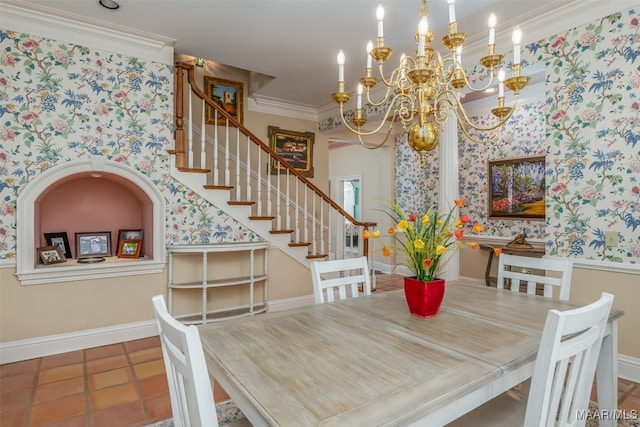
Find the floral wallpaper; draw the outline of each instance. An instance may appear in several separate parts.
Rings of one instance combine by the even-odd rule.
[[[254,234],[170,177],[168,149],[173,148],[173,68],[167,65],[13,31],[3,28],[0,32],[0,101],[0,260],[14,259],[16,252],[16,204],[18,194],[34,177],[54,166],[93,155],[104,156],[111,160],[125,164],[143,174],[160,189],[166,200],[167,243],[195,243],[224,242],[260,239]]]
[[[473,144],[460,133],[460,193],[465,199],[469,215],[486,226],[486,235],[510,237],[525,231],[529,237],[544,239],[548,254],[585,259],[637,264],[640,260],[640,16],[634,7],[527,45],[521,55],[525,65],[544,64],[546,76],[545,97],[543,103],[520,106],[505,128],[500,143]],[[502,220],[487,220],[487,160],[546,154],[546,221]],[[422,172],[417,155],[408,156],[405,136],[396,144],[396,198],[411,208],[422,188],[426,194],[421,203],[437,200],[437,155],[429,155],[430,164]],[[619,247],[605,247],[605,231],[618,233]],[[320,122],[319,129],[329,129],[339,125],[339,119],[331,117]]]

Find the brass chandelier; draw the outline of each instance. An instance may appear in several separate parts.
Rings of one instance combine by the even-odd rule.
[[[496,66],[502,62],[503,56],[495,53],[495,34],[496,16],[492,13],[488,21],[489,27],[488,54],[480,59],[480,63],[489,71],[488,82],[482,87],[473,87],[461,64],[461,48],[467,34],[458,31],[455,16],[455,0],[448,0],[449,10],[449,33],[442,38],[443,44],[452,54],[444,59],[432,46],[433,33],[428,27],[428,15],[427,0],[422,0],[418,30],[415,36],[417,45],[416,58],[402,54],[399,65],[385,77],[384,63],[392,55],[392,49],[384,45],[383,25],[384,11],[381,5],[377,9],[378,28],[376,46],[370,41],[367,46],[367,63],[365,76],[358,80],[356,111],[345,118],[344,105],[351,97],[351,93],[345,91],[344,70],[345,56],[341,50],[338,55],[338,92],[333,93],[333,98],[339,105],[341,120],[350,131],[358,136],[359,143],[372,150],[384,145],[392,131],[395,123],[400,122],[408,135],[408,143],[420,156],[424,162],[425,154],[438,145],[438,127],[442,127],[453,111],[464,134],[474,142],[487,142],[497,139],[497,132],[482,141],[472,136],[466,128],[470,127],[480,132],[489,132],[500,128],[511,116],[517,103],[519,91],[529,83],[529,77],[520,75],[521,70],[520,55],[522,33],[517,25],[513,32],[514,54],[511,77],[505,80],[504,70],[496,71]],[[496,123],[483,127],[473,122],[466,113],[461,102],[463,87],[473,92],[484,91],[493,85],[496,76],[499,82],[497,107],[490,110],[498,118]],[[366,98],[371,107],[377,107],[385,113],[379,124],[372,130],[362,129],[367,121],[363,114],[362,97],[365,88]],[[372,99],[372,90],[377,84],[379,79],[373,75],[372,60],[378,62],[380,82],[386,87],[386,94],[379,100]],[[389,125],[384,141],[376,144],[367,143],[362,139],[380,131],[387,121]],[[514,92],[513,106],[505,106],[504,86]]]

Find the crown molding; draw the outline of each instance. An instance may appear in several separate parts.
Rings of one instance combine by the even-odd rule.
[[[64,41],[103,50],[150,60],[170,65],[173,64],[174,45],[177,41],[166,37],[134,30],[123,26],[119,26],[38,5],[23,2],[15,0],[3,0],[0,4],[0,12],[3,30],[10,30],[23,32],[56,40]]]
[[[268,114],[283,116],[300,119],[313,121],[317,122],[319,118],[317,109],[313,107],[290,103],[279,99],[261,96],[255,94],[248,97],[247,108],[250,111]]]

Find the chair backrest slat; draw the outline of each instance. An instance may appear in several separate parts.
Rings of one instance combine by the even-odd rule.
[[[367,259],[368,258],[364,257],[345,259],[322,261],[313,261],[310,263],[314,293],[315,303],[334,302],[334,293],[337,289],[339,299],[354,298],[360,295],[359,287],[362,286],[362,294],[366,295],[370,295],[371,291],[371,282]]]
[[[573,265],[573,261],[569,259],[539,258],[521,256],[503,253],[499,257],[499,262],[497,284],[498,289],[504,289],[507,278],[511,283],[511,290],[514,292],[520,292],[520,287],[521,283],[527,286],[527,293],[535,295],[537,290],[537,285],[543,285],[543,295],[546,297],[553,297],[553,287],[559,288],[559,299],[564,300],[569,300]],[[528,272],[530,270],[544,270],[546,275],[535,274]],[[550,272],[560,273],[560,277],[552,276],[547,275]]]

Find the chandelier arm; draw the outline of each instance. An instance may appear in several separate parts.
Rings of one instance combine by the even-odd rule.
[[[509,112],[503,118],[499,119],[497,123],[493,125],[488,127],[484,127],[475,125],[473,121],[468,117],[465,110],[461,108],[459,109],[455,109],[456,116],[459,118],[461,113],[465,122],[475,129],[479,131],[489,131],[494,130],[502,126],[509,120],[516,108],[518,104],[518,96],[514,94],[514,102]]]
[[[462,74],[465,82],[465,87],[466,87],[473,92],[479,92],[484,91],[490,87],[494,84],[494,70],[490,70],[489,80],[488,78],[487,83],[487,84],[481,87],[473,87],[471,83],[468,79],[468,78],[467,74],[463,72]]]
[[[384,117],[381,121],[377,128],[370,131],[363,131],[357,128],[353,128],[346,119],[344,114],[344,110],[342,106],[340,108],[340,117],[342,122],[348,130],[355,134],[359,136],[369,136],[378,132],[383,127],[389,116],[393,102],[392,102],[390,106],[385,113]],[[390,125],[390,132],[393,125]],[[395,96],[394,99],[395,102]]]
[[[391,86],[386,86],[386,92],[384,96],[379,102],[375,102],[371,100],[370,95],[370,90],[367,90],[367,101],[373,106],[377,107],[382,105],[386,102],[388,101],[388,97],[391,90]]]
[[[379,144],[369,144],[361,139],[363,135],[358,134],[358,140],[361,145],[365,148],[373,150],[382,147],[387,141],[390,135],[392,130],[392,126],[390,126],[387,132],[383,141]]]
[[[480,144],[491,143],[497,141],[498,137],[500,136],[502,131],[502,127],[497,127],[497,132],[494,132],[492,136],[483,140],[477,138],[471,135],[467,130],[464,125],[460,120],[458,116],[456,115],[459,124],[462,131],[467,138],[473,142]]]
[[[385,77],[384,70],[384,66],[383,62],[379,62],[379,73],[382,81],[388,88],[392,88],[396,86],[399,82],[401,73],[401,66],[396,67],[389,76],[389,81]]]

